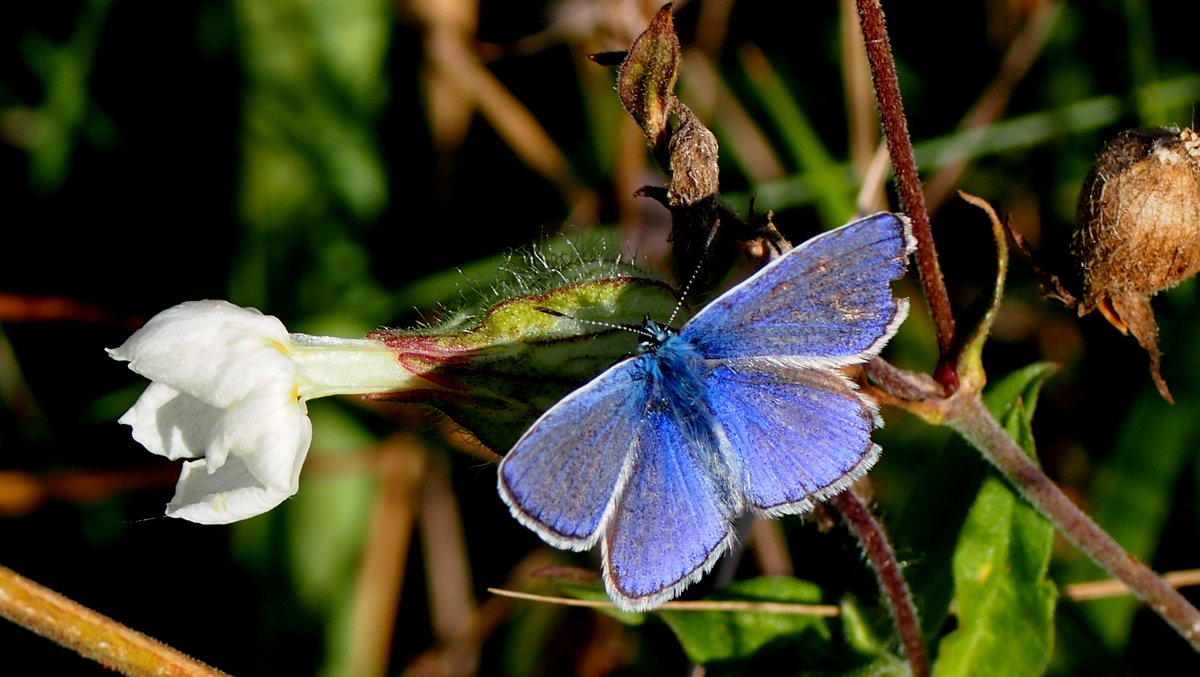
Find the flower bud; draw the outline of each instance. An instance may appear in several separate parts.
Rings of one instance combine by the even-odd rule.
[[[1127,130],[1116,137],[1101,154],[1086,179],[1079,198],[1073,255],[1082,267],[1081,294],[1076,307],[1081,316],[1096,308],[1122,333],[1132,333],[1150,356],[1152,376],[1163,398],[1172,399],[1160,373],[1156,326],[1149,298],[1159,291],[1173,287],[1200,271],[1200,137],[1190,129],[1178,130],[1160,128]]]

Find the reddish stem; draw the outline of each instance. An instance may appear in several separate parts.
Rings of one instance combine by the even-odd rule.
[[[854,531],[875,572],[881,590],[887,600],[910,667],[911,674],[915,677],[926,677],[929,673],[929,666],[917,612],[891,543],[883,526],[875,517],[861,497],[851,489],[838,494],[832,501],[837,505],[847,525]]]
[[[938,261],[922,187],[915,162],[882,8],[878,0],[856,0],[864,42],[871,71],[885,137],[894,172],[896,185],[902,208],[912,221],[914,235],[917,241],[917,263],[924,292],[935,325],[940,357],[934,376],[949,393],[958,387],[958,378],[954,367],[955,359],[952,355],[955,325],[947,292]]]

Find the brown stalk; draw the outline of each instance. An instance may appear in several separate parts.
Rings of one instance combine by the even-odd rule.
[[[212,677],[226,674],[71,600],[4,567],[0,567],[0,616],[122,674],[134,676],[181,676]]]
[[[357,579],[352,620],[352,642],[348,669],[353,675],[386,675],[409,547],[411,542],[421,479],[425,471],[425,452],[412,437],[397,436],[383,445],[376,455],[376,469],[379,479],[379,487],[373,508]]]
[[[885,597],[910,666],[911,674],[917,677],[923,677],[929,674],[929,665],[917,611],[894,550],[883,524],[877,520],[864,500],[851,488],[831,499],[841,513],[846,524],[856,535],[876,575],[879,586]]]
[[[903,210],[911,219],[917,244],[916,256],[923,289],[935,326],[940,358],[935,374],[937,381],[949,392],[956,390],[958,383],[953,352],[955,324],[948,295],[938,261],[920,179],[917,171],[883,13],[879,0],[857,0],[860,22],[888,149],[892,162],[898,193]]]
[[[1200,651],[1200,612],[1176,589],[1137,558],[1126,551],[1063,493],[1004,431],[987,410],[977,393],[961,397],[950,397],[943,401],[948,413],[946,422],[982,453],[1020,493],[1024,499],[1055,524],[1057,530],[1094,561],[1129,587],[1133,594],[1147,602],[1153,611],[1169,623],[1195,650]]]

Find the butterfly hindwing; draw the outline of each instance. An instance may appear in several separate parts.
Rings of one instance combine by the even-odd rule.
[[[686,426],[687,419],[699,412],[678,410],[687,404],[668,395],[664,399],[653,397],[636,444],[628,482],[624,487],[603,538],[603,559],[606,586],[619,607],[629,610],[645,610],[677,595],[681,589],[705,574],[733,541],[733,521],[741,509],[740,496],[731,486],[730,469],[723,464],[723,456],[710,421],[708,426]]]
[[[791,356],[805,359],[815,365],[836,366],[860,362],[878,351],[899,325],[908,310],[905,301],[893,299],[889,283],[903,275],[907,255],[915,246],[906,217],[881,212],[817,236],[784,255],[708,305],[680,330],[680,337],[692,342],[706,358],[772,357]]]
[[[590,548],[599,536],[599,529],[614,497],[619,492],[646,407],[646,384],[638,359],[629,359],[616,365],[551,408],[522,436],[501,462],[499,470],[500,493],[516,518],[556,547],[580,550]]]
[[[767,514],[791,514],[809,511],[816,503],[839,492],[869,469],[878,457],[879,447],[872,442],[870,435],[879,422],[873,407],[862,399],[848,380],[837,371],[795,365],[784,361],[755,359],[717,361],[705,379],[709,405],[733,454],[740,458],[744,479],[743,494],[748,505]]]

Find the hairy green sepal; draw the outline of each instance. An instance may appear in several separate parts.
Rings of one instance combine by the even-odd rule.
[[[503,454],[540,415],[573,390],[592,379],[613,364],[634,354],[641,336],[617,325],[640,326],[646,315],[665,322],[678,302],[672,287],[648,278],[620,276],[572,283],[543,292],[520,295],[497,302],[483,312],[456,315],[439,327],[413,331],[382,331],[371,334],[398,351],[398,358],[407,369],[429,381],[429,387],[381,397],[425,403],[445,412],[487,446]]]

